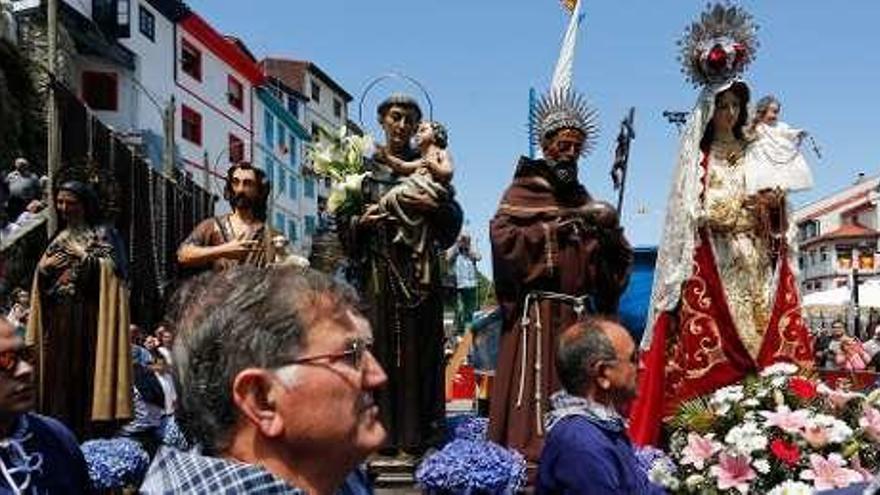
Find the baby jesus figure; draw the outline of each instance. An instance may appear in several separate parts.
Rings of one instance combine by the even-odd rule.
[[[447,150],[448,133],[441,123],[424,121],[419,124],[415,137],[416,145],[420,152],[420,158],[412,161],[406,161],[387,153],[382,147],[377,150],[377,158],[385,162],[394,172],[403,177],[400,182],[381,197],[378,204],[371,207],[371,213],[391,217],[399,221],[398,229],[393,241],[407,244],[413,249],[413,258],[422,258],[427,240],[427,226],[422,215],[416,211],[408,211],[405,205],[407,198],[427,197],[438,202],[448,199],[450,192],[449,186],[453,173],[453,165],[451,157]]]
[[[797,191],[812,188],[813,180],[809,167],[799,147],[806,131],[794,128],[778,120],[781,109],[779,101],[774,96],[766,96],[757,103],[755,117],[752,124],[752,134],[753,140],[748,147],[745,157],[745,171],[746,193],[753,194],[765,190]]]

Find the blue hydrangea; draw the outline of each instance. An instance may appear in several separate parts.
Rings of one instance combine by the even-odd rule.
[[[439,451],[426,458],[417,469],[415,477],[417,482],[427,493],[440,494],[512,494],[523,486],[526,476],[526,464],[524,458],[519,453],[488,441],[477,441],[466,439],[455,439]]]
[[[660,462],[666,464],[668,472],[675,473],[677,470],[675,463],[671,460],[667,454],[661,450],[650,446],[635,447],[635,455],[640,469],[647,475],[655,464],[655,463]]]
[[[150,461],[148,455],[137,441],[125,438],[116,438],[112,439],[102,439],[87,441],[80,446],[86,460],[93,489],[100,490],[115,489],[139,485],[146,473]]]
[[[488,423],[488,418],[480,417],[469,417],[456,426],[454,432],[454,439],[460,439],[478,441],[485,441],[487,437]]]
[[[191,447],[190,443],[180,428],[174,416],[170,416],[163,426],[162,443],[167,446],[173,447],[181,451],[188,451]]]

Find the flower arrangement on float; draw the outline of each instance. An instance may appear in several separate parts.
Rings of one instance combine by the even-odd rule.
[[[370,174],[364,170],[365,157],[371,156],[375,149],[372,137],[368,135],[362,136],[351,134],[344,125],[337,132],[332,134],[325,131],[319,131],[314,142],[308,146],[308,154],[316,173],[330,177],[333,182],[332,190],[328,199],[327,206],[328,211],[333,214],[358,214],[363,207],[362,180]]]
[[[725,387],[708,396],[695,399],[683,404],[671,423],[668,458],[646,450],[639,454],[647,461],[646,470],[651,480],[673,493],[806,494],[818,491],[845,487],[873,479],[873,473],[880,469],[880,390],[867,395],[829,387],[808,374],[801,374],[795,365],[780,362],[737,385]]]

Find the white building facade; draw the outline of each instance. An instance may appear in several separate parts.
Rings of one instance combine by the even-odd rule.
[[[58,15],[61,33],[58,48],[61,53],[62,65],[56,69],[59,79],[67,84],[102,122],[121,134],[134,132],[138,125],[138,90],[135,78],[137,71],[137,54],[118,40],[131,37],[130,10],[129,0],[59,0],[58,5]],[[45,33],[45,18],[46,0],[19,0],[13,3],[15,14],[23,28],[19,31],[23,37],[34,33],[26,26],[41,25],[40,30]],[[43,59],[47,53],[35,53],[31,55]]]
[[[134,74],[134,126],[144,153],[155,167],[161,167],[165,158],[164,152],[165,138],[171,139],[172,147],[176,139],[173,126],[166,126],[166,119],[173,119],[177,111],[175,81],[175,49],[177,37],[177,23],[185,17],[188,11],[184,5],[177,0],[133,0],[128,3],[129,35],[118,40],[121,44],[136,54],[137,59]]]
[[[190,13],[179,23],[176,38],[176,54],[175,87],[177,107],[175,123],[179,159],[185,169],[190,172],[198,183],[216,195],[222,197],[225,176],[230,164],[239,161],[251,161],[254,147],[254,90],[264,79],[255,61],[239,42],[222,36],[197,14]],[[216,209],[219,215],[229,211],[228,203],[219,202]]]
[[[797,243],[799,248],[798,261],[802,294],[834,288],[847,285],[855,271],[860,281],[880,277],[878,266],[878,239],[880,235],[880,212],[877,207],[880,196],[880,177],[868,178],[860,176],[856,183],[840,191],[803,206],[794,212],[792,218],[798,229]]]

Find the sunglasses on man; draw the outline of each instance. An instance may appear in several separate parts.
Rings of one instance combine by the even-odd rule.
[[[11,374],[15,372],[20,362],[24,362],[30,364],[34,362],[35,355],[33,346],[24,346],[13,349],[9,349],[4,351],[0,351],[0,372]]]

